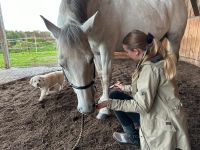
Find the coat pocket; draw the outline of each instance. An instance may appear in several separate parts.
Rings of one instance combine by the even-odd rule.
[[[161,149],[170,150],[175,149],[176,145],[176,130],[172,122],[167,120],[162,119],[162,118],[155,117],[151,119],[147,119],[143,120],[143,123],[145,124],[141,124],[142,129],[143,128],[145,139],[146,137],[146,141],[151,149],[159,150]]]

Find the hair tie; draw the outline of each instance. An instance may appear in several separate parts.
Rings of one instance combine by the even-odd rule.
[[[147,38],[146,41],[147,39],[147,44],[151,44],[154,38],[154,36],[150,33],[147,34]]]

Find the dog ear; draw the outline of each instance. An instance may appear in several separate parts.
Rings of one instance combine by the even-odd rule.
[[[33,82],[33,78],[31,78],[29,82],[29,84],[32,84]]]

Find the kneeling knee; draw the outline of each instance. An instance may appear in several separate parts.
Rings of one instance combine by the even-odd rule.
[[[118,95],[122,92],[115,90],[114,90],[110,92],[109,97],[109,98],[114,99],[118,99]]]

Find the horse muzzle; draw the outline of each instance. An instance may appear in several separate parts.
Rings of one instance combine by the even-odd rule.
[[[84,107],[78,106],[77,109],[80,113],[85,114],[87,115],[95,112],[95,104],[92,105],[88,107]]]

